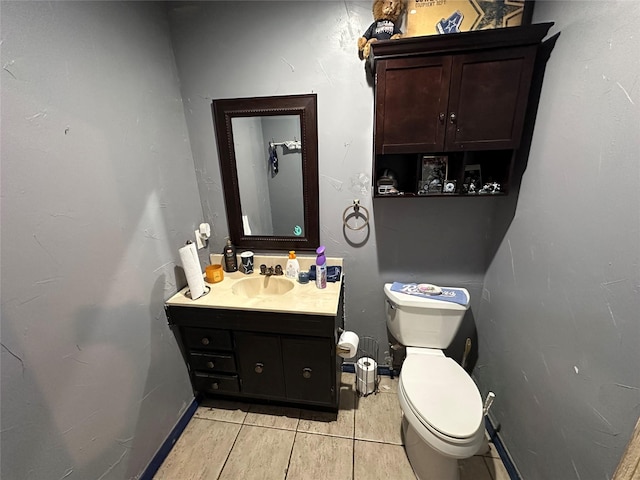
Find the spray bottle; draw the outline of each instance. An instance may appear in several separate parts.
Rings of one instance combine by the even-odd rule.
[[[316,251],[317,255],[316,262],[316,287],[320,289],[326,288],[327,284],[327,272],[325,252],[325,246],[320,246]]]

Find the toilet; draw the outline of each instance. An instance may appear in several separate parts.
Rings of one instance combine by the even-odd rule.
[[[418,480],[459,480],[458,459],[471,457],[487,445],[484,434],[483,406],[480,394],[474,382],[464,369],[454,360],[445,356],[442,350],[449,346],[469,306],[469,292],[465,289],[459,289],[466,297],[464,304],[438,300],[437,296],[425,297],[392,291],[392,283],[384,285],[386,300],[386,313],[388,330],[398,342],[406,347],[406,357],[402,365],[398,389],[399,402],[403,413],[402,427],[406,453]]]

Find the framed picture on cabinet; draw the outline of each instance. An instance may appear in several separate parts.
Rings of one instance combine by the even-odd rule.
[[[419,193],[423,194],[442,193],[444,184],[448,174],[448,157],[444,156],[422,155],[421,162],[421,178],[419,184]]]
[[[479,192],[482,187],[482,183],[481,166],[478,164],[470,164],[465,166],[464,178],[462,188],[462,193],[469,194],[475,194]]]

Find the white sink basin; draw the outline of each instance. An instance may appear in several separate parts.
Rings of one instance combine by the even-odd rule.
[[[259,276],[261,277],[248,278],[237,281],[232,287],[232,294],[242,296],[249,298],[269,296],[277,296],[282,295],[290,291],[294,288],[294,282],[286,278],[273,276]]]

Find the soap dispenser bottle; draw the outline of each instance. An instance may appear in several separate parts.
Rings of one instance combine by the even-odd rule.
[[[236,247],[232,244],[231,240],[228,236],[226,245],[223,250],[224,266],[226,272],[234,272],[238,270],[237,263]]]
[[[286,265],[286,275],[288,278],[297,279],[300,269],[299,263],[296,257],[295,251],[289,251],[289,258]]]
[[[327,284],[327,272],[325,252],[325,246],[320,246],[316,251],[317,255],[316,262],[316,287],[320,289],[326,288]]]

